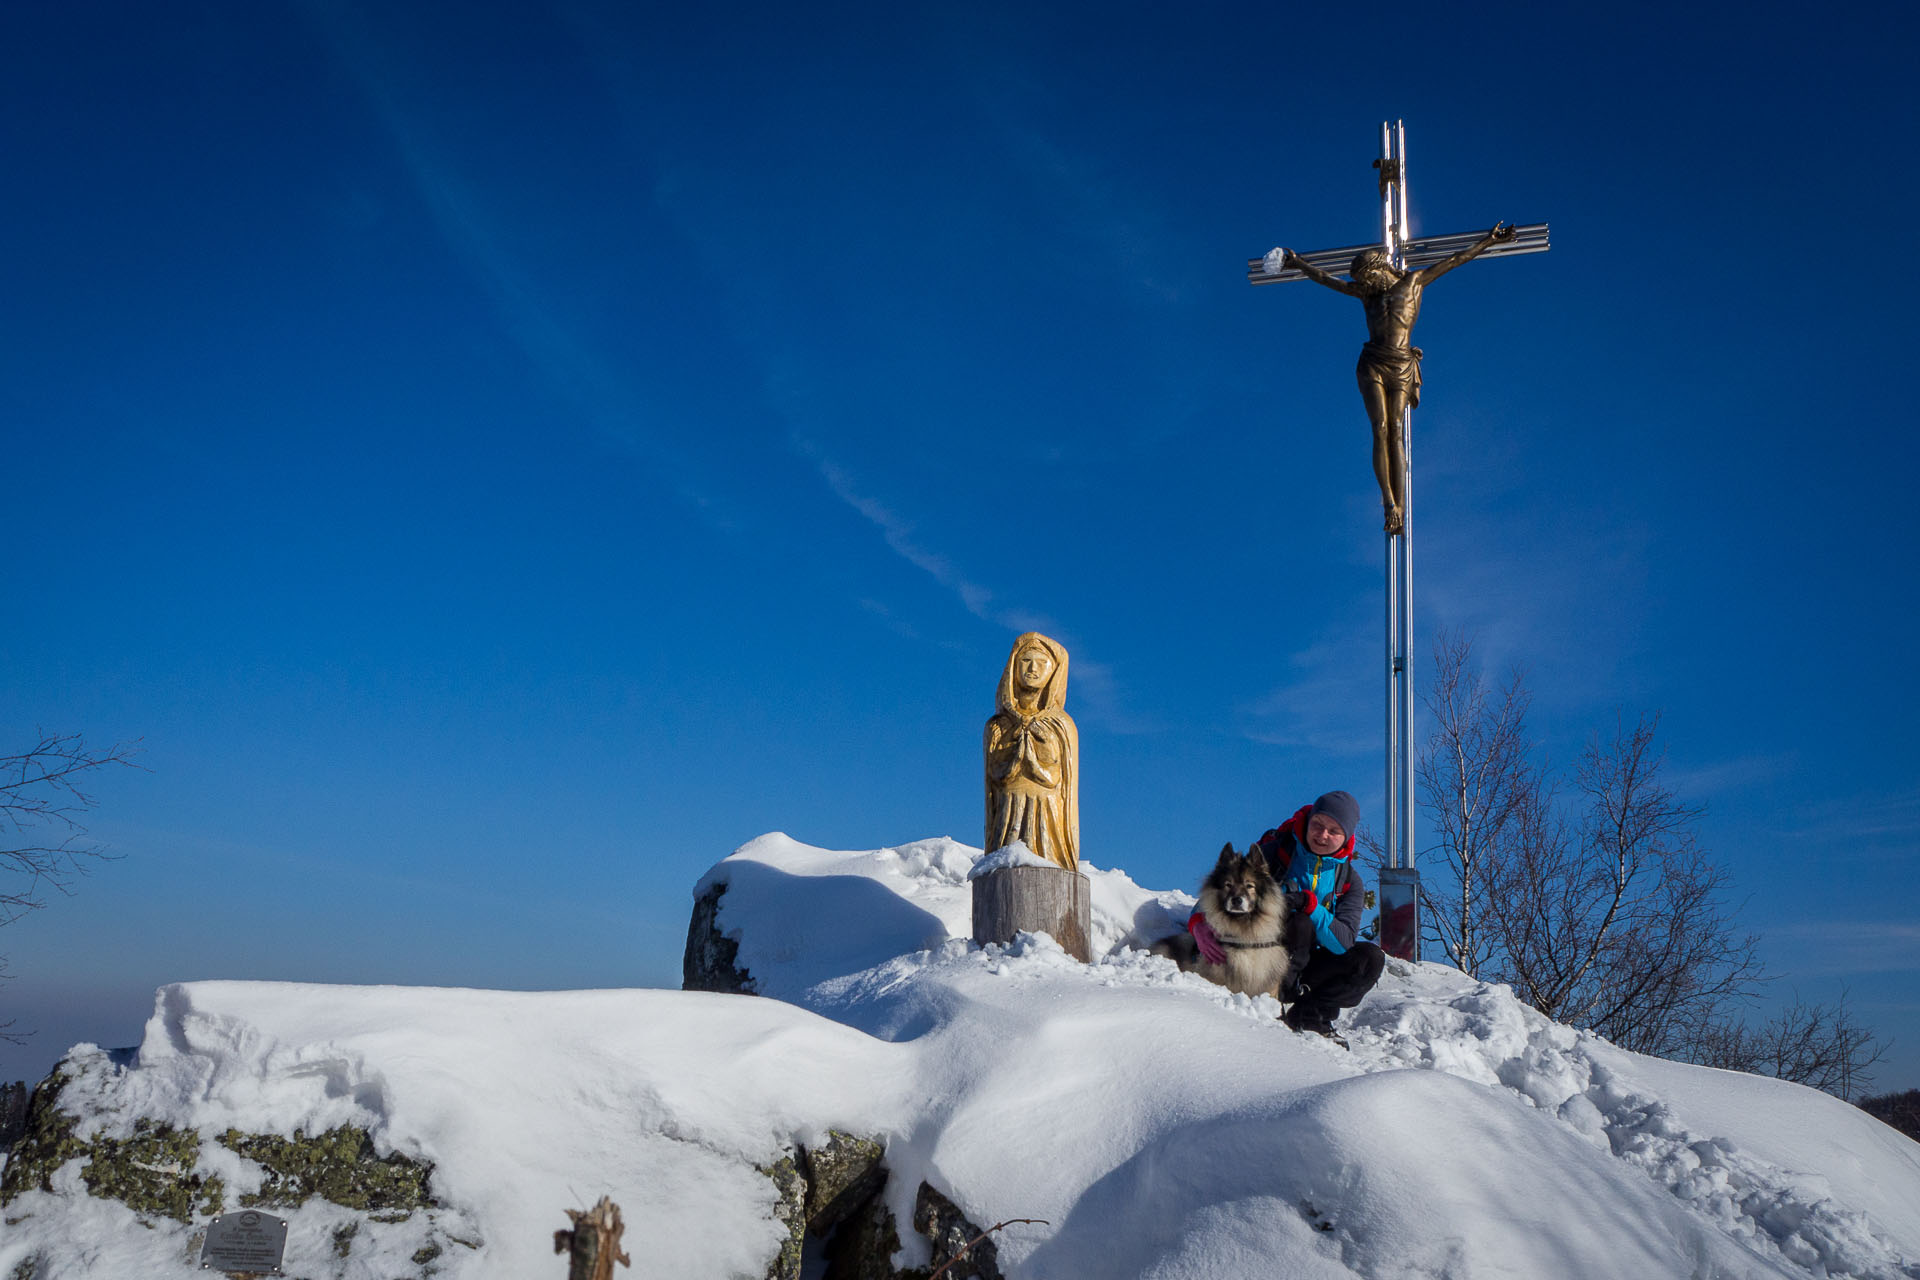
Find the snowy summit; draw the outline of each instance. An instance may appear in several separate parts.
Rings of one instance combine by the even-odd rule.
[[[210,1218],[251,1204],[288,1219],[285,1274],[348,1280],[436,1276],[524,1280],[567,1273],[552,1233],[603,1193],[622,1207],[633,1276],[736,1277],[861,1274],[842,1243],[858,1228],[884,1241],[879,1267],[930,1267],[941,1223],[1001,1229],[947,1274],[1087,1280],[1139,1277],[1920,1277],[1920,1145],[1838,1099],[1792,1084],[1644,1058],[1546,1020],[1507,992],[1439,965],[1392,963],[1377,989],[1340,1024],[1352,1049],[1286,1030],[1274,1000],[1233,995],[1138,949],[1185,918],[1191,899],[1092,868],[1095,964],[1080,965],[1042,935],[984,949],[967,941],[974,850],[945,839],[868,852],[829,852],[769,834],[723,860],[698,884],[689,958],[719,952],[748,996],[695,991],[510,992],[212,982],[163,987],[137,1051],[76,1047],[37,1094],[35,1126],[7,1166],[0,1275],[15,1280],[194,1276]],[[813,1155],[845,1141],[878,1154],[863,1208],[842,1204],[833,1239],[801,1238],[823,1176]]]

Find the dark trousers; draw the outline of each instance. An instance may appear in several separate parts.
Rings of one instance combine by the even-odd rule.
[[[1298,983],[1299,991],[1290,1014],[1318,1019],[1331,1020],[1339,1010],[1357,1007],[1378,981],[1384,969],[1385,953],[1375,944],[1357,940],[1352,947],[1340,955],[1315,945],[1305,965],[1289,976],[1288,987]]]

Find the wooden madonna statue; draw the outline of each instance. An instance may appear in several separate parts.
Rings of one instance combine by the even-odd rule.
[[[1067,650],[1049,637],[1029,631],[1016,639],[998,686],[996,712],[986,723],[983,738],[985,785],[985,854],[973,871],[973,935],[977,942],[1009,942],[1020,931],[1049,933],[1069,954],[1090,961],[1090,885],[1079,872],[1078,729],[1064,708],[1068,669]]]

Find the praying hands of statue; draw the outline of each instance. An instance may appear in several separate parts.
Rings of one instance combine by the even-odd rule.
[[[1056,732],[1045,719],[1022,720],[1007,736],[993,753],[1000,759],[992,765],[992,776],[999,782],[1023,775],[1048,788],[1057,785],[1058,779],[1052,768],[1060,755]]]
[[[1057,757],[1057,745],[1050,742],[1052,735],[1045,721],[1030,721],[1023,724],[1016,736],[1018,747],[1018,759],[1021,771],[1043,785],[1051,788],[1058,781],[1048,767],[1050,761],[1044,762],[1039,754],[1043,747],[1052,746],[1056,748],[1047,754]]]

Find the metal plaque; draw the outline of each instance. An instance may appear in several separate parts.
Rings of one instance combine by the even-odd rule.
[[[281,1275],[287,1231],[287,1221],[253,1209],[215,1217],[209,1225],[200,1260],[201,1269],[264,1275]]]

